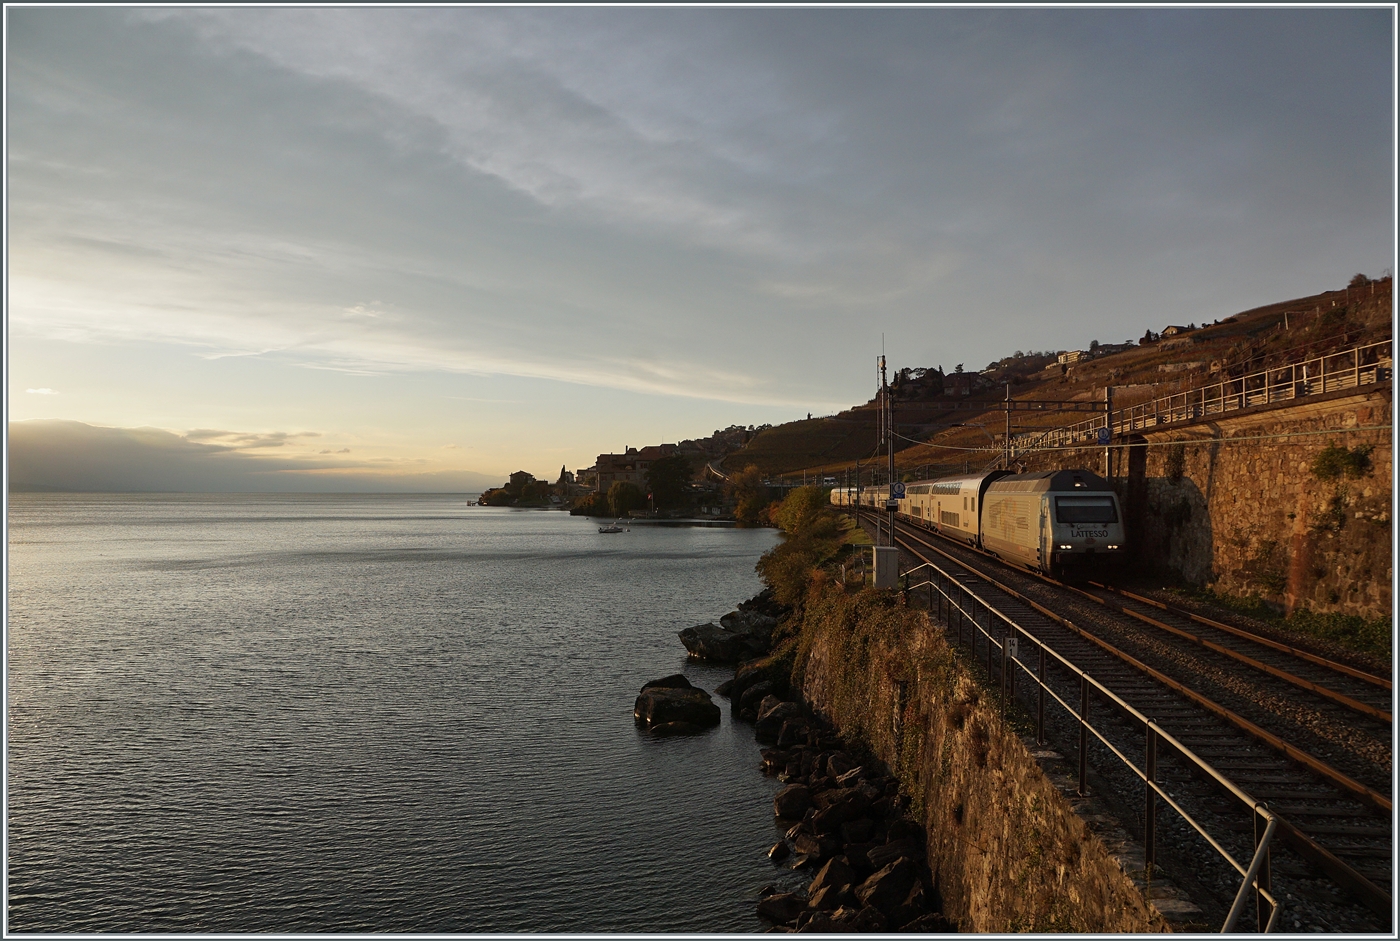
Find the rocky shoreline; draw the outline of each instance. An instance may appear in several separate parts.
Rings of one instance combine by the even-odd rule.
[[[953,932],[958,929],[940,914],[941,905],[925,861],[926,833],[910,815],[896,778],[879,761],[861,755],[858,743],[846,743],[789,688],[794,644],[781,629],[787,613],[766,590],[714,624],[701,625],[678,632],[692,659],[737,664],[734,678],[721,684],[715,692],[729,699],[734,719],[753,723],[764,775],[776,776],[785,785],[774,797],[775,822],[786,832],[767,852],[775,866],[813,873],[805,892],[783,892],[771,885],[763,888],[756,915],[778,933]],[[645,684],[633,712],[638,725],[657,735],[696,733],[720,723],[720,711],[709,695],[678,674]]]

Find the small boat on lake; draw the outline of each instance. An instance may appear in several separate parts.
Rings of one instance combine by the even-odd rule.
[[[599,533],[619,533],[624,531],[624,528],[618,523],[621,521],[616,521],[612,524],[599,527]],[[630,531],[630,524],[629,526],[626,531]]]

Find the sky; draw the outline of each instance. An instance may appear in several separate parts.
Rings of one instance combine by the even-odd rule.
[[[882,348],[892,367],[981,367],[1014,351],[1078,349],[1342,286],[1353,275],[1389,272],[1395,257],[1393,9],[1389,8],[967,9],[366,8],[84,9],[7,7],[7,390],[11,482],[22,464],[32,484],[110,489],[480,489],[521,468],[549,480],[606,452],[834,412],[872,397]]]

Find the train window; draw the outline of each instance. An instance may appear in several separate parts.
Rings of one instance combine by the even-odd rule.
[[[1056,516],[1059,523],[1116,523],[1118,519],[1114,499],[1109,496],[1073,496],[1073,497],[1056,497]]]

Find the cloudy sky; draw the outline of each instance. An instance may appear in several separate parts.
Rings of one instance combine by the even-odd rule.
[[[882,334],[893,366],[980,365],[1018,349],[1072,349],[1341,286],[1353,273],[1382,274],[1394,257],[1392,10],[1380,9],[957,10],[616,9],[19,9],[7,8],[9,419],[69,443],[121,433],[129,446],[238,460],[291,481],[413,481],[447,490],[522,468],[551,478],[606,451],[836,410],[871,397]],[[75,436],[74,421],[110,429]]]

